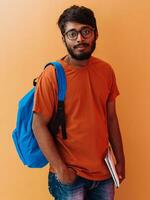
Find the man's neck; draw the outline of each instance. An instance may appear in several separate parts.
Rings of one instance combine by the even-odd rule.
[[[68,64],[80,67],[83,67],[87,65],[89,61],[89,59],[83,60],[78,60],[73,58],[69,55],[67,55],[65,59],[65,60]]]

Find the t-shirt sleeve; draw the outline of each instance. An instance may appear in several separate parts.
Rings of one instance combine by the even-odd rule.
[[[33,112],[40,113],[45,117],[51,119],[52,116],[56,105],[57,97],[57,84],[55,76],[55,69],[52,67],[47,67],[42,73],[38,79],[38,81],[36,87],[34,99]]]
[[[120,94],[118,88],[116,81],[115,73],[114,72],[112,68],[111,67],[111,72],[110,85],[110,89],[108,98],[108,102],[113,101],[114,101],[116,97]]]

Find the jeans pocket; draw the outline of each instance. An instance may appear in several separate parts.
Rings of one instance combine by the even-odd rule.
[[[49,192],[52,196],[56,198],[58,193],[58,186],[57,182],[55,178],[55,174],[50,172],[49,171],[48,178],[48,188]]]
[[[57,176],[55,174],[55,178],[57,181],[61,186],[70,187],[75,186],[77,184],[79,177],[80,176],[76,176],[75,180],[71,183],[66,184],[68,183],[63,183],[59,180]]]

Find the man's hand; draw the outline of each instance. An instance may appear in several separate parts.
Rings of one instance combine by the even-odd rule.
[[[120,184],[125,178],[125,165],[120,163],[119,163],[116,164],[116,170],[119,178]]]
[[[58,171],[56,172],[56,176],[61,183],[64,184],[69,184],[67,185],[74,183],[77,177],[75,170],[71,169],[73,168],[67,168],[67,167],[64,169],[60,171],[62,172]]]

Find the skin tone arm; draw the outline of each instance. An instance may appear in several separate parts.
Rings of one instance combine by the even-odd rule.
[[[116,160],[116,168],[120,181],[121,183],[125,177],[125,159],[124,155],[123,148],[122,140],[120,130],[117,116],[116,111],[115,101],[112,101],[107,103],[107,116],[109,136],[109,140],[113,150]]]
[[[47,118],[47,119],[42,116],[42,115],[38,113],[34,113],[33,118],[32,128],[36,139],[43,153],[47,159],[54,169],[56,173],[57,177],[61,182],[65,184],[69,184],[75,181],[76,177],[76,173],[75,172],[72,168],[68,168],[62,159],[58,151],[53,138],[47,127],[47,123],[51,120]]]

